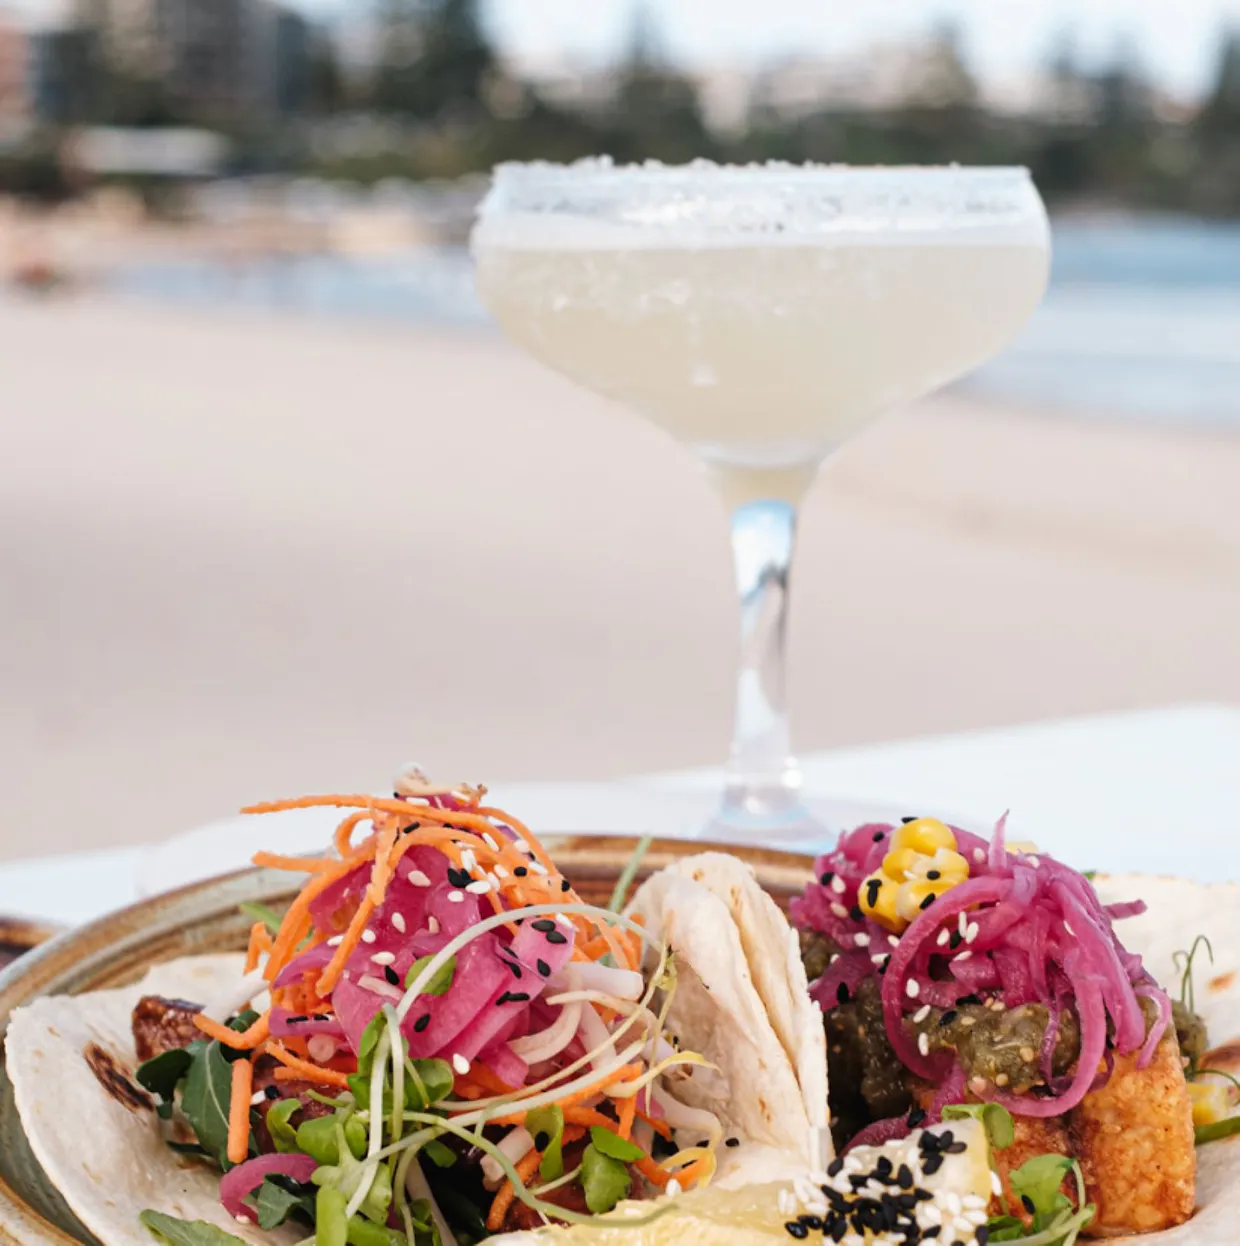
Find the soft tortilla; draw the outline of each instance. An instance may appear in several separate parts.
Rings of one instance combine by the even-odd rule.
[[[141,982],[129,987],[77,996],[43,996],[12,1014],[6,1038],[7,1065],[23,1127],[35,1156],[77,1217],[107,1246],[150,1246],[154,1240],[138,1219],[148,1208],[188,1220],[205,1220],[251,1244],[292,1243],[305,1235],[291,1226],[270,1232],[234,1222],[219,1201],[219,1173],[175,1154],[163,1142],[154,1111],[143,1091],[126,1097],[121,1081],[110,1090],[85,1057],[88,1050],[104,1075],[109,1068],[131,1081],[135,1060],[130,1018],[140,996],[153,993],[203,1002],[230,991],[242,977],[243,956],[215,955],[180,959],[153,968]]]
[[[789,1167],[810,1162],[810,1121],[793,1063],[778,1036],[749,966],[740,930],[726,904],[703,884],[684,873],[664,871],[650,879],[636,894],[629,911],[641,917],[655,941],[665,941],[674,954],[678,981],[668,1018],[670,1030],[717,1068],[694,1068],[690,1077],[669,1087],[681,1102],[711,1111],[723,1122],[726,1133],[789,1158]],[[721,1153],[721,1183],[743,1158],[734,1147]]]
[[[831,1156],[827,1109],[827,1067],[825,1037],[821,1011],[809,996],[808,982],[801,958],[798,936],[771,897],[761,888],[751,866],[736,857],[718,852],[700,854],[676,862],[664,873],[671,877],[681,875],[701,884],[726,905],[735,922],[753,982],[779,1040],[795,1069],[808,1122],[820,1131],[825,1144],[824,1161]]]

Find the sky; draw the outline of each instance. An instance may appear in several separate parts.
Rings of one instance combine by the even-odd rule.
[[[955,19],[965,32],[967,49],[977,72],[996,80],[1019,76],[1035,68],[1062,32],[1072,32],[1086,62],[1097,63],[1111,55],[1121,39],[1129,42],[1158,82],[1176,95],[1196,96],[1211,79],[1218,33],[1228,22],[1240,28],[1240,0],[647,0],[663,31],[666,49],[680,61],[697,66],[765,61],[793,51],[830,54],[862,50],[868,43],[917,35],[942,18]],[[635,0],[482,0],[492,30],[511,55],[544,61],[565,55],[603,61],[621,47],[631,26]],[[292,0],[304,10],[342,20],[369,7],[370,0]],[[6,0],[34,15],[51,9],[65,0]]]

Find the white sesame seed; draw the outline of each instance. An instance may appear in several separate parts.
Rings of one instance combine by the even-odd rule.
[[[950,930],[944,929],[939,934],[936,940],[937,945],[941,947],[946,945],[948,943],[950,936]]]
[[[369,929],[364,929],[360,937],[362,942],[369,944],[373,944],[376,940],[376,936],[374,931]]]
[[[965,1211],[962,1219],[972,1227],[977,1227],[984,1223],[988,1218],[988,1212],[984,1209],[978,1209],[974,1208]]]
[[[1026,859],[1032,867],[1036,868],[1040,866],[1040,858],[1034,855],[1030,855],[1026,857]]]
[[[398,912],[392,912],[390,919],[392,926],[400,933],[406,933],[407,927],[406,920],[402,914]]]
[[[664,1191],[667,1196],[676,1197],[682,1193],[682,1188],[678,1180],[672,1179],[667,1184]]]
[[[234,1218],[237,1223],[245,1225],[253,1223],[252,1219],[245,1215],[237,1214]]]
[[[976,1194],[966,1194],[962,1200],[962,1206],[967,1210],[985,1209],[986,1205],[986,1201]]]
[[[785,1189],[780,1189],[778,1197],[778,1207],[780,1215],[784,1216],[788,1216],[792,1215],[795,1208],[791,1192]]]
[[[867,947],[870,943],[870,936],[862,931],[854,936],[854,942],[856,947]]]
[[[974,849],[972,854],[974,861],[980,864],[986,861],[986,852],[980,847]]]
[[[931,1006],[927,1004],[921,1007],[913,1016],[913,1020],[915,1024],[919,1024],[927,1018],[931,1010]]]
[[[531,860],[529,867],[535,873],[545,876],[549,875],[549,869],[541,863],[535,860]]]
[[[876,965],[881,965],[888,959],[888,955],[879,953],[871,955],[872,962]]]
[[[465,897],[464,892],[457,890],[451,890],[448,894],[447,898],[449,902],[456,903],[460,903],[464,901]]]
[[[845,920],[848,916],[848,910],[841,904],[837,902],[832,902],[830,906],[831,912],[837,917]]]
[[[924,1031],[919,1034],[917,1046],[919,1051],[924,1058],[929,1055],[929,1043],[928,1036]]]
[[[841,895],[845,892],[846,888],[845,881],[837,874],[832,879],[830,886],[832,891]]]
[[[964,961],[970,959],[973,954],[971,950],[966,949],[966,950],[959,952],[954,959],[957,961]]]
[[[469,883],[465,889],[468,893],[480,895],[486,894],[492,890],[492,883],[485,878]]]
[[[493,872],[494,876],[499,879],[506,879],[510,876],[508,871],[502,864],[495,864]]]
[[[528,844],[522,839],[515,839],[513,842],[513,846],[518,852],[529,855],[530,851]]]
[[[967,944],[972,944],[978,936],[979,932],[979,923],[973,922],[968,925],[964,938]]]
[[[499,852],[499,845],[493,836],[488,832],[483,832],[482,837],[485,844],[493,851]]]
[[[411,871],[408,877],[408,881],[414,886],[419,887],[430,887],[431,881],[427,875],[421,871],[416,869]]]
[[[906,993],[909,998],[914,999],[918,997],[920,990],[919,984],[916,979],[910,978],[906,984]]]
[[[1065,918],[1063,925],[1066,933],[1070,936],[1074,937],[1074,932],[1072,928]]]
[[[372,955],[370,958],[373,963],[383,966],[393,964],[396,956],[390,952],[379,952]]]
[[[477,865],[475,853],[470,849],[466,848],[461,853],[461,862],[462,866],[466,871],[471,872],[475,870]]]
[[[327,940],[327,945],[330,947],[338,947],[341,943],[344,936],[338,935],[332,937]]]
[[[942,1195],[944,1208],[954,1216],[958,1216],[963,1209],[960,1197],[955,1191],[949,1190],[945,1190]]]
[[[256,1106],[262,1102],[266,1097],[265,1091],[261,1090],[252,1094],[250,1101],[251,1106]]]
[[[470,1061],[458,1053],[453,1054],[451,1062],[454,1069],[459,1075],[467,1075],[471,1067]]]
[[[991,1175],[991,1188],[996,1196],[1001,1196],[1003,1192],[1003,1188],[1002,1183],[997,1173],[992,1170]]]
[[[962,938],[965,936],[968,924],[968,916],[967,911],[963,910],[958,914],[958,929]]]
[[[899,947],[899,940],[898,936],[888,934],[888,943],[893,947]]]
[[[433,915],[428,917],[427,926],[429,933],[434,934],[439,933],[440,928],[440,924],[437,918]]]
[[[920,1219],[931,1227],[942,1224],[942,1214],[939,1208],[933,1203],[926,1203],[921,1210],[921,1214]]]

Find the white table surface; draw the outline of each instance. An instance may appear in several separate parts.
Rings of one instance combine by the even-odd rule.
[[[1240,709],[1218,705],[1189,706],[1064,720],[825,752],[802,758],[807,793],[829,794],[837,806],[881,805],[906,811],[953,811],[973,824],[987,824],[1010,809],[1009,831],[1079,866],[1179,874],[1207,881],[1240,880]],[[84,921],[139,898],[140,866],[150,860],[150,848],[129,848],[9,863],[0,867],[0,911],[69,924]],[[718,768],[644,777],[631,783],[591,786],[592,803],[611,801],[620,825],[643,800],[706,801],[722,780]]]

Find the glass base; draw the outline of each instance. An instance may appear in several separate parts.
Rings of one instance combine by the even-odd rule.
[[[808,851],[824,843],[829,829],[812,815],[801,799],[799,790],[779,783],[765,785],[728,785],[719,808],[700,831],[700,838],[727,843],[744,843],[761,847]]]

